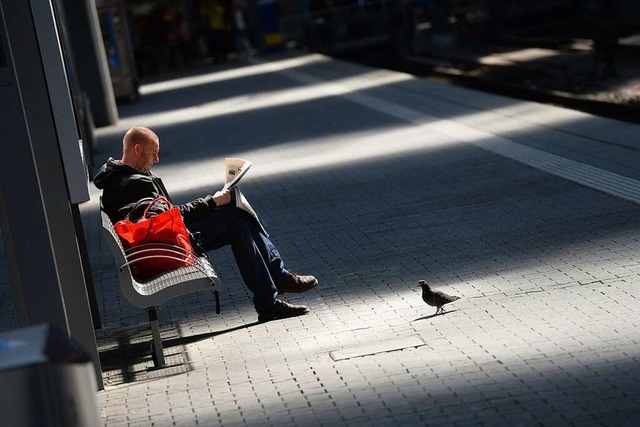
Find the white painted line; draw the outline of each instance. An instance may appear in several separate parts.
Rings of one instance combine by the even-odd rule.
[[[494,153],[577,183],[635,203],[640,203],[640,182],[634,179],[517,143],[500,136],[447,119],[426,114],[414,109],[366,94],[358,93],[342,86],[347,82],[325,82],[321,79],[299,71],[283,70],[283,74],[297,81],[309,84],[323,83],[321,88],[357,104],[414,124],[423,128],[427,132],[438,132],[454,139],[467,142]]]

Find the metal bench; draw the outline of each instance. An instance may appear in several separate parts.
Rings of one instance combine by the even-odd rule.
[[[110,248],[119,273],[120,288],[125,297],[134,305],[145,310],[148,316],[152,333],[152,355],[155,367],[165,366],[165,359],[159,329],[157,311],[163,303],[176,297],[199,291],[214,290],[216,313],[220,313],[219,293],[220,281],[206,253],[192,258],[196,262],[192,265],[171,270],[147,281],[137,281],[132,274],[130,266],[136,262],[151,257],[171,257],[171,251],[166,255],[159,255],[156,249],[152,255],[144,256],[146,248],[142,247],[125,250],[107,214],[101,209],[102,226],[105,238]]]

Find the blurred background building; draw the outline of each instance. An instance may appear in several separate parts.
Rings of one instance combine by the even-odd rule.
[[[357,57],[365,52],[383,66],[385,61],[392,65],[400,59],[423,58],[426,62],[447,60],[450,66],[464,70],[476,66],[516,65],[557,62],[557,68],[563,65],[560,57],[569,55],[589,63],[591,68],[588,76],[565,76],[556,83],[566,90],[579,90],[580,84],[619,76],[621,64],[619,58],[640,49],[640,2],[632,0],[547,0],[532,2],[509,0],[97,0],[97,9],[117,99],[136,101],[138,79],[163,72],[287,49],[300,49]],[[496,53],[503,57],[485,58]]]

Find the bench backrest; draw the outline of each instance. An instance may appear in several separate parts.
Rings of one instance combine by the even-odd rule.
[[[162,274],[148,281],[141,282],[135,279],[128,264],[124,248],[107,214],[101,209],[101,219],[105,238],[113,256],[115,264],[118,269],[120,286],[124,296],[134,305],[141,308],[158,307],[167,300],[201,290],[219,290],[220,281],[210,261],[206,255],[196,257],[195,265],[185,267],[181,267]]]

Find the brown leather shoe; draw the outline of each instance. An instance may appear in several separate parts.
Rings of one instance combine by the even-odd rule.
[[[300,293],[305,292],[312,289],[318,284],[318,280],[314,276],[310,275],[298,275],[289,271],[286,276],[278,281],[276,284],[277,289],[280,294],[287,292],[292,293]]]
[[[303,315],[308,313],[309,309],[303,305],[296,305],[277,299],[274,304],[268,309],[259,312],[258,317],[258,322],[263,322]]]

